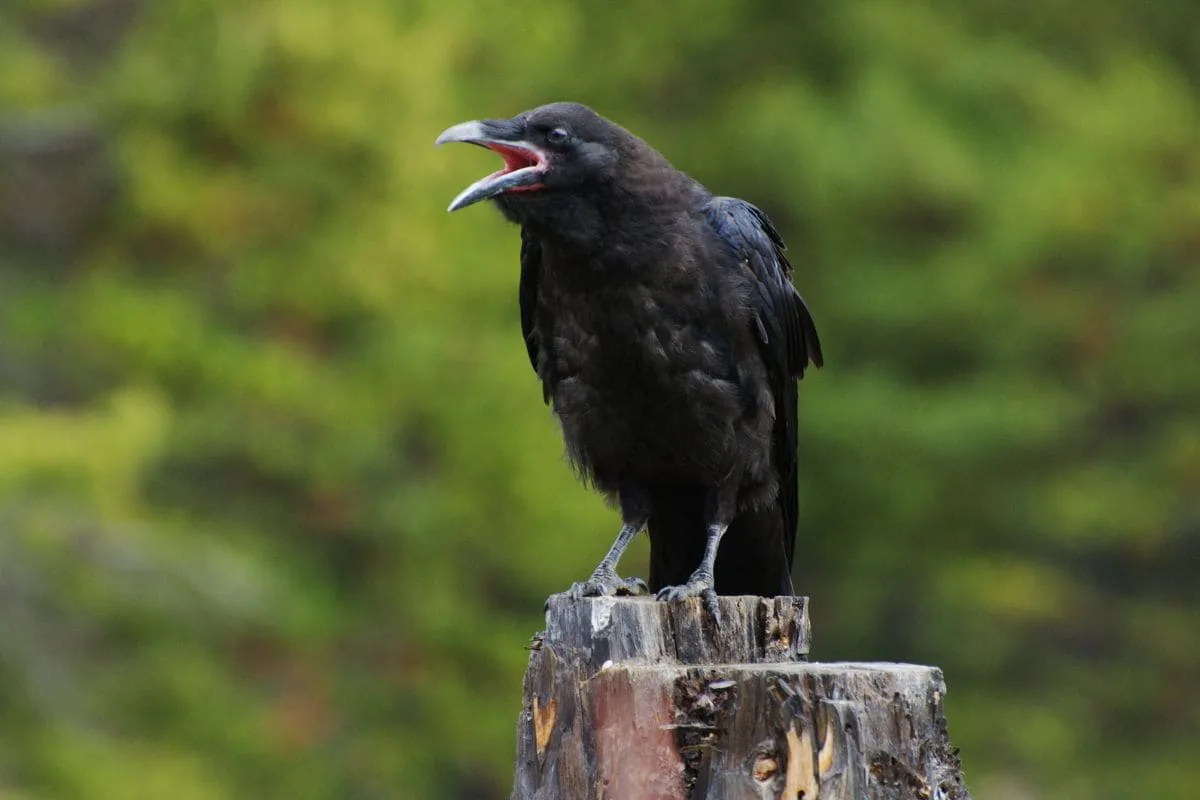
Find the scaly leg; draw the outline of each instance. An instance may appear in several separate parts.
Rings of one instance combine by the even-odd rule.
[[[708,525],[706,547],[700,564],[684,585],[662,587],[657,594],[657,599],[664,601],[673,601],[693,597],[701,597],[712,614],[716,617],[716,597],[714,571],[716,557],[721,539],[728,528],[728,524],[719,523]]]
[[[611,547],[587,581],[573,583],[567,591],[567,595],[574,598],[595,596],[634,595],[644,594],[648,591],[645,582],[639,578],[622,579],[615,571],[619,560],[634,538],[646,528],[649,518],[649,510],[640,493],[632,490],[622,490],[620,496],[623,524]]]
[[[710,494],[709,501],[707,535],[704,553],[701,562],[685,584],[676,586],[667,586],[660,589],[655,597],[662,601],[673,601],[693,597],[701,597],[714,619],[717,615],[717,599],[714,572],[719,545],[733,518],[736,510],[736,487],[723,487]]]

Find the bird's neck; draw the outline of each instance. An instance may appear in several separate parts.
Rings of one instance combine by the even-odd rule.
[[[532,219],[524,223],[524,227],[540,239],[544,247],[560,256],[610,272],[625,269],[637,270],[643,261],[656,259],[669,245],[671,231],[678,230],[703,202],[700,193],[704,190],[679,173],[683,180],[636,180],[633,176],[605,187],[605,191],[584,195],[568,195],[556,204],[553,216]]]
[[[546,261],[556,265],[557,270],[572,273],[561,276],[568,282],[582,281],[587,284],[594,279],[609,284],[621,281],[624,276],[633,279],[667,257],[670,221],[649,212],[638,217],[623,220],[599,214],[585,223],[565,229],[531,230],[540,239]]]

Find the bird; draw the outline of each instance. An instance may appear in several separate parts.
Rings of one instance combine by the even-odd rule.
[[[715,613],[717,595],[791,596],[798,513],[797,384],[809,366],[824,365],[814,318],[794,284],[782,237],[766,214],[748,201],[713,194],[638,136],[578,102],[554,102],[505,118],[475,120],[454,125],[437,136],[435,144],[466,143],[489,149],[503,158],[504,167],[470,184],[448,205],[451,212],[488,200],[520,230],[519,312],[527,355],[561,429],[568,460],[580,478],[620,510],[622,525],[610,548],[588,579],[573,583],[565,593],[574,598],[652,593],[663,602],[698,597]],[[650,533],[649,582],[619,576],[617,562],[642,531]]]

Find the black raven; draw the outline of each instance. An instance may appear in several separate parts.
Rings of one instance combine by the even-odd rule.
[[[573,596],[640,593],[646,584],[617,576],[617,561],[636,534],[648,528],[651,542],[649,584],[663,600],[702,596],[711,607],[717,594],[791,595],[790,571],[797,523],[796,383],[809,363],[823,364],[817,332],[805,303],[792,284],[782,240],[763,211],[739,199],[714,196],[641,139],[582,105],[555,102],[507,119],[465,122],[442,132],[436,143],[465,142],[488,148],[504,158],[504,168],[472,184],[450,203],[450,212],[489,198],[521,229],[520,317],[528,355],[562,428],[568,456],[580,475],[619,505],[624,523],[613,545],[588,580],[571,586]]]

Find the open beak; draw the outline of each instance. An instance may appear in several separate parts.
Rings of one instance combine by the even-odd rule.
[[[499,154],[505,161],[505,168],[475,182],[462,191],[449,205],[448,212],[454,211],[507,192],[526,191],[540,188],[547,168],[547,157],[545,152],[523,138],[523,126],[510,120],[486,120],[460,123],[445,130],[435,141],[438,146],[450,142],[464,142],[487,148]]]

